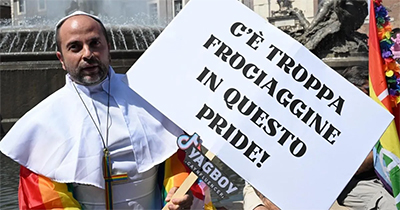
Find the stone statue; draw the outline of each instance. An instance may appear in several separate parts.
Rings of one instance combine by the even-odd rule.
[[[292,9],[292,2],[295,0],[277,0],[277,3],[279,7],[279,10],[277,11],[272,11],[272,16],[285,16],[289,15],[289,14]]]
[[[72,0],[70,4],[70,7],[65,10],[65,15],[71,14],[72,13],[78,10],[79,10],[79,6],[77,0]]]
[[[292,1],[290,0],[277,0],[278,6],[279,4],[279,9],[280,11],[283,10],[283,9],[285,6],[287,11],[288,10],[292,8]]]
[[[351,52],[357,52],[368,51],[367,42],[368,37],[364,34],[359,33],[355,31],[361,27],[368,13],[368,3],[364,0],[325,0],[322,1],[318,11],[312,22],[308,26],[304,28],[304,32],[298,37],[294,37],[306,47],[312,51],[320,57],[325,53],[348,54]],[[301,25],[307,26],[307,22]],[[297,13],[293,9],[292,12]],[[306,21],[305,19],[300,21]]]
[[[99,8],[101,8],[103,3],[102,2],[102,1],[87,0],[83,1],[83,0],[80,1],[76,0],[72,0],[70,4],[70,7],[65,10],[65,15],[71,14],[72,13],[78,10],[81,10],[88,13],[96,15],[99,15]]]

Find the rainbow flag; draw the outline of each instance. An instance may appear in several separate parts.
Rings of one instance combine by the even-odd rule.
[[[22,166],[20,167],[20,181],[18,194],[19,200],[19,209],[81,209],[79,202],[74,198],[69,184],[55,182],[45,176],[39,175]],[[158,174],[160,175],[163,184],[161,184],[162,188],[162,202],[166,205],[165,198],[170,189],[175,186],[179,187],[190,173],[190,169],[184,164],[185,152],[182,150],[177,150],[179,151],[165,161],[165,163],[160,165]],[[200,180],[191,187],[192,194],[194,198],[193,202],[192,209],[216,210],[212,203],[209,188]]]
[[[400,101],[400,68],[393,58],[390,48],[393,44],[391,38],[391,28],[386,8],[381,4],[383,0],[371,0],[370,5],[369,41],[369,64],[370,86],[370,97],[384,107],[395,116],[399,114],[398,105]],[[374,164],[377,174],[388,189],[394,196],[397,208],[400,210],[400,145],[397,126],[394,119],[391,123],[374,148]]]
[[[22,209],[81,209],[80,205],[74,198],[71,191],[69,189],[67,184],[55,182],[46,177],[37,174],[22,166],[21,165],[20,172],[20,181],[18,194],[19,200],[19,208]]]
[[[164,202],[164,206],[166,204],[165,199],[170,189],[175,186],[179,187],[184,181],[191,171],[184,163],[185,156],[185,152],[179,149],[175,154],[165,161],[163,165],[159,167],[159,175],[160,174],[164,174],[164,175],[161,181],[163,183],[161,186],[162,198]],[[216,210],[212,203],[209,189],[207,185],[199,179],[198,179],[196,183],[190,189],[193,195],[194,199],[191,209],[195,209]],[[160,172],[165,172],[161,173]]]

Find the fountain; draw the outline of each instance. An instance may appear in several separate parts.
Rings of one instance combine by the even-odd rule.
[[[45,27],[46,28],[41,27],[39,28],[20,28],[0,29],[0,53],[2,62],[9,62],[12,57],[16,57],[16,60],[20,60],[19,55],[22,56],[32,53],[36,56],[41,54],[45,54],[49,52],[53,54],[56,50],[55,33],[53,28]],[[111,52],[122,51],[145,51],[161,32],[164,28],[160,26],[121,25],[106,25],[107,32],[110,39]]]

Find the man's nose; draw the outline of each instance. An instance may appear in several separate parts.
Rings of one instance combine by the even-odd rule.
[[[86,59],[91,59],[92,55],[93,57],[93,52],[91,48],[89,46],[85,45],[83,48],[83,58]]]

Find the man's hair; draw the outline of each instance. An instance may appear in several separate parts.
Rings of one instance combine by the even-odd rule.
[[[79,15],[84,15],[90,17],[96,21],[100,24],[101,28],[106,40],[107,44],[109,43],[109,39],[107,33],[107,31],[104,25],[100,19],[96,16],[80,11],[77,11],[61,19],[56,25],[55,38],[56,36],[56,44],[57,48],[56,51],[58,51],[62,53],[61,48],[61,43],[60,39],[59,30],[66,20],[70,18],[71,17]]]
[[[369,79],[369,75],[368,68],[367,66],[353,66],[346,68],[342,73],[341,71],[341,75],[345,78],[350,82],[355,85],[355,86],[360,87],[366,82],[364,81]]]
[[[393,36],[394,35],[395,35],[399,33],[400,33],[400,28],[396,28],[392,29]]]

